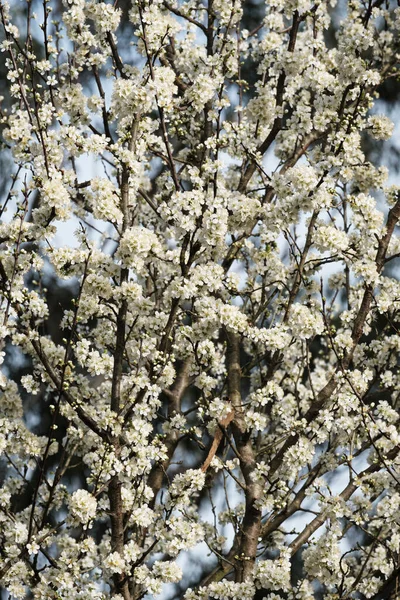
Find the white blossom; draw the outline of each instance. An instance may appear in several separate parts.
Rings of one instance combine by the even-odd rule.
[[[79,489],[72,494],[69,501],[69,507],[72,515],[81,523],[86,524],[95,516],[97,507],[97,502],[94,496],[85,490],[83,489]]]
[[[374,115],[369,118],[368,123],[371,133],[373,137],[379,140],[386,140],[390,138],[393,134],[394,126],[393,122],[385,115]]]

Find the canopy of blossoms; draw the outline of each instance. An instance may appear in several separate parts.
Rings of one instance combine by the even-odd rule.
[[[400,291],[395,259],[400,255],[396,226],[400,217],[399,187],[389,184],[387,169],[368,161],[363,150],[368,139],[385,140],[393,134],[393,124],[376,103],[383,84],[399,76],[400,10],[393,1],[344,1],[334,14],[333,1],[266,0],[264,15],[253,32],[244,28],[241,0],[134,0],[119,8],[117,1],[0,2],[2,60],[8,74],[0,116],[3,151],[12,157],[1,202],[0,249],[1,338],[4,362],[0,382],[0,584],[12,598],[122,600],[161,598],[240,600],[387,598],[400,573],[399,407]],[[49,273],[75,290],[73,300],[60,317],[61,337],[56,340],[48,331],[55,312],[45,283]],[[49,415],[45,433],[37,434],[29,411],[40,396]],[[31,362],[30,373],[15,379],[9,364],[10,348]]]

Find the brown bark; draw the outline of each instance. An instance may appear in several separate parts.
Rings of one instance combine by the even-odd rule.
[[[201,468],[204,473],[207,470],[211,463],[218,449],[219,445],[221,441],[224,436],[224,428],[226,428],[234,418],[234,410],[231,410],[226,417],[218,422],[218,426],[216,430],[212,444],[207,456]]]
[[[167,458],[161,463],[155,464],[151,470],[148,479],[148,485],[153,490],[154,496],[149,506],[154,507],[157,496],[162,486],[163,479],[174,453],[180,436],[179,432],[175,430],[171,430],[163,441],[167,451]],[[168,416],[170,417],[181,412],[181,401],[188,384],[190,363],[186,360],[182,365],[172,389],[168,391]]]
[[[127,301],[122,299],[117,318],[116,339],[111,394],[111,409],[117,416],[120,410],[121,398],[121,384],[125,346],[127,307]],[[108,494],[110,505],[111,535],[111,552],[118,552],[122,557],[124,552],[124,513],[121,489],[122,485],[118,479],[118,474],[111,479],[108,489]],[[123,167],[121,186],[121,205],[123,216],[123,232],[128,227],[129,181],[129,175],[127,169]],[[116,593],[121,594],[124,600],[131,600],[131,595],[129,589],[129,583],[126,573],[115,573],[113,579]],[[119,457],[121,448],[119,436],[112,436],[112,444],[116,458]],[[128,280],[128,269],[122,268],[120,278],[120,284]]]
[[[247,431],[242,403],[241,388],[240,347],[237,333],[227,332],[228,341],[226,358],[227,368],[227,378],[229,399],[234,409],[235,416],[232,422],[232,429],[237,451],[240,458],[240,466],[246,487],[245,494],[245,514],[241,526],[238,553],[235,557],[236,564],[235,573],[236,582],[241,582],[251,579],[253,573],[261,527],[261,510],[255,505],[262,495],[262,484],[253,478],[256,467],[256,460],[250,433]]]

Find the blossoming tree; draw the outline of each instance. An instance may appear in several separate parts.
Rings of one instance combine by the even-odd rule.
[[[59,21],[52,18],[52,0],[26,2],[23,21],[20,3],[0,2],[3,56],[8,73],[8,106],[1,111],[3,151],[12,151],[14,170],[6,175],[9,191],[1,205],[0,250],[1,337],[4,345],[32,361],[30,373],[15,381],[5,359],[1,376],[0,583],[8,598],[136,600],[168,593],[187,600],[236,599],[389,598],[400,574],[399,465],[400,376],[398,367],[400,286],[394,268],[400,247],[395,231],[400,215],[398,188],[387,184],[387,170],[366,160],[361,144],[366,135],[381,140],[392,136],[393,124],[375,108],[381,84],[399,75],[400,9],[392,2],[351,0],[343,5],[334,43],[327,34],[332,20],[330,2],[305,0],[266,0],[264,17],[252,32],[243,28],[241,0],[132,0],[126,12],[129,45],[119,31],[121,11],[116,2],[64,0]],[[58,342],[48,333],[53,314],[44,283],[49,272],[76,287],[74,302],[63,310]],[[51,415],[45,435],[37,435],[26,405],[41,394]]]

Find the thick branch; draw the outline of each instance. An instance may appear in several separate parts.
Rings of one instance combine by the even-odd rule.
[[[175,429],[171,429],[167,436],[163,440],[167,453],[167,458],[161,463],[155,464],[151,470],[148,479],[148,484],[153,491],[154,495],[150,505],[154,507],[158,494],[161,489],[164,476],[175,451],[180,435],[179,431]],[[170,418],[181,411],[181,401],[184,393],[188,386],[190,362],[187,359],[181,366],[179,373],[173,386],[168,395],[168,417]]]
[[[127,309],[127,299],[122,299],[117,318],[116,338],[111,393],[111,408],[117,416],[120,410],[121,398],[121,382],[123,370],[123,363],[125,348],[125,340]],[[108,495],[110,503],[111,537],[112,552],[117,551],[122,557],[124,552],[124,513],[121,489],[122,485],[117,476],[113,476],[108,487]],[[128,211],[129,201],[129,175],[125,166],[121,175],[121,207],[123,215],[123,231],[128,227],[129,219]],[[124,600],[131,600],[131,595],[129,589],[129,582],[125,573],[115,573],[113,577],[116,593],[121,594]],[[120,456],[120,441],[119,436],[113,436],[112,441],[116,457]],[[121,285],[128,280],[128,269],[124,267],[121,271],[120,281]]]
[[[236,573],[236,581],[242,582],[251,578],[254,568],[261,526],[261,510],[255,505],[262,495],[262,487],[260,483],[254,476],[256,465],[255,455],[252,444],[251,436],[246,426],[244,415],[244,410],[242,404],[241,387],[240,347],[238,335],[232,332],[227,332],[227,350],[226,354],[227,374],[227,379],[229,399],[235,411],[235,416],[232,422],[232,428],[237,450],[240,457],[240,466],[246,486],[245,499],[245,514],[241,526]]]

